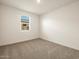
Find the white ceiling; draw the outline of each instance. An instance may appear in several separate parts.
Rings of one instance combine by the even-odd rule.
[[[79,1],[77,0],[41,0],[41,3],[39,4],[35,1],[37,0],[0,0],[1,3],[3,4],[12,6],[23,10],[31,12],[37,14],[41,15],[42,14],[47,13],[52,10],[54,10],[58,8],[64,6],[62,5],[66,5],[72,3],[76,1]]]

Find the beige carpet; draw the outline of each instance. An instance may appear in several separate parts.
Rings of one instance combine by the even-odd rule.
[[[0,59],[79,59],[79,51],[66,47],[53,43],[50,42],[45,40],[39,39],[34,39],[36,40],[32,40],[20,43],[6,46],[0,47]]]

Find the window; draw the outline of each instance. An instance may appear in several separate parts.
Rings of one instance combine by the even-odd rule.
[[[29,30],[29,16],[21,16],[21,30]]]

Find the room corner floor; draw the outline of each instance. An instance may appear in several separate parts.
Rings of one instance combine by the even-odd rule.
[[[50,42],[45,40],[39,39],[34,39],[36,40],[32,40],[20,43],[6,46],[0,47],[0,59],[79,59],[79,51],[77,50],[76,50],[66,47],[53,43]]]

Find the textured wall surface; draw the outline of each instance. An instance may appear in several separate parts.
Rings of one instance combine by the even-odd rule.
[[[64,45],[70,47],[74,48],[79,50],[79,1],[74,3],[73,3],[58,9],[49,13],[45,15],[41,16],[41,22],[40,20],[41,25],[40,23],[41,27],[40,30],[41,28],[41,37],[50,41]]]
[[[18,8],[9,7],[11,6],[0,5],[0,45],[12,44],[13,43],[24,41],[37,38],[39,37],[39,16],[25,11],[17,9]],[[20,22],[21,21],[20,18],[22,16],[30,16],[30,29],[28,32],[27,30],[25,31],[20,30],[20,25],[21,27]]]

